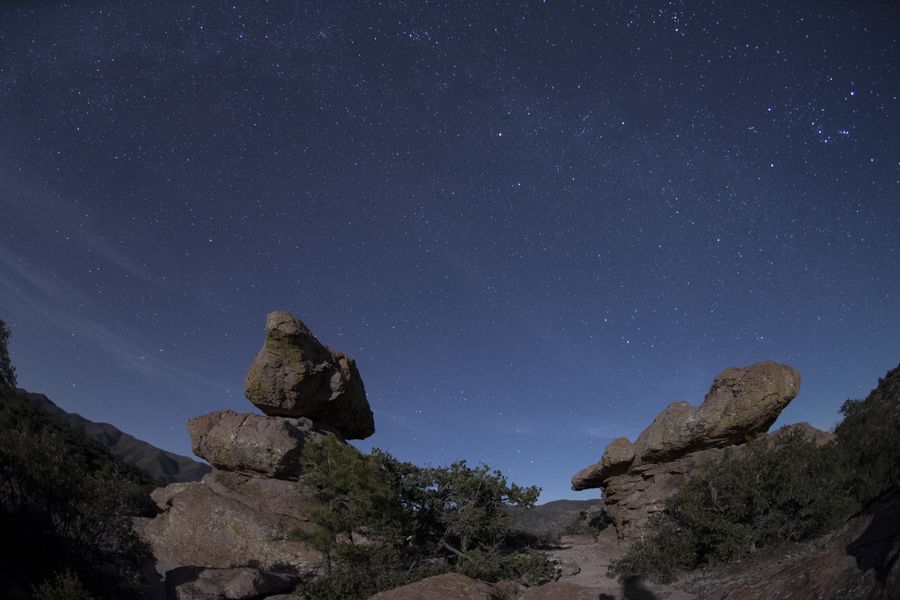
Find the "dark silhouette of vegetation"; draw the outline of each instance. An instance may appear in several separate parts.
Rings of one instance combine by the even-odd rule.
[[[137,596],[138,566],[145,552],[130,528],[130,516],[152,511],[148,494],[156,482],[138,470],[116,462],[107,451],[81,434],[56,421],[52,416],[34,407],[22,396],[16,395],[14,373],[8,361],[8,329],[0,321],[0,368],[3,372],[0,387],[0,529],[3,533],[0,549],[0,577],[10,597],[25,596],[30,589],[36,597],[53,597],[54,590],[65,590],[54,597],[83,597],[116,598]]]
[[[16,387],[16,375],[9,356],[8,347],[10,332],[4,321],[0,320],[0,398],[13,393]]]
[[[367,456],[329,437],[320,443],[307,445],[303,450],[304,472],[302,484],[314,490],[321,506],[313,516],[311,529],[295,535],[321,551],[325,558],[325,575],[304,583],[302,593],[311,600],[369,598],[372,594],[453,569],[486,581],[514,578],[533,584],[549,580],[555,570],[545,554],[533,549],[514,546],[509,507],[533,507],[540,489],[509,484],[503,474],[484,465],[472,468],[464,460],[442,468],[424,468],[400,461],[377,448]]]
[[[900,371],[900,367],[893,371],[865,401],[849,400],[842,407],[843,421],[835,428],[836,440],[818,447],[797,429],[781,435],[771,445],[765,437],[750,444],[748,452],[740,458],[728,457],[720,463],[711,465],[666,502],[665,511],[652,522],[653,534],[632,546],[624,557],[610,566],[610,574],[624,578],[638,576],[665,582],[673,580],[678,574],[699,567],[743,558],[775,544],[810,539],[835,528],[871,501],[900,483]]]

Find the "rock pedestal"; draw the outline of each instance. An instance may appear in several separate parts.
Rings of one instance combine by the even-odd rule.
[[[603,488],[606,509],[615,524],[619,538],[627,540],[640,538],[651,516],[663,509],[665,500],[676,493],[690,475],[703,465],[722,459],[727,448],[739,449],[756,436],[765,433],[781,412],[799,391],[800,376],[792,367],[772,362],[761,362],[745,368],[731,368],[719,373],[701,405],[696,408],[684,401],[670,404],[632,444],[627,438],[618,438],[609,444],[599,462],[582,470],[572,477],[572,487],[576,490]]]

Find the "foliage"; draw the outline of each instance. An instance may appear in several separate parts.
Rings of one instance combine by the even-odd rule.
[[[34,600],[94,600],[94,598],[89,592],[75,573],[70,570],[58,573],[52,578],[33,588],[33,596]]]
[[[537,585],[551,581],[555,576],[556,568],[544,552],[533,549],[527,549],[523,551],[505,553],[489,552],[479,549],[470,551],[469,559],[458,565],[458,570],[470,577],[486,581],[517,580],[529,586]]]
[[[294,534],[324,553],[326,575],[304,583],[302,594],[309,599],[367,598],[374,593],[452,569],[492,581],[512,577],[531,582],[546,581],[554,569],[544,553],[512,546],[510,506],[532,507],[540,489],[510,484],[500,472],[483,465],[472,467],[462,460],[447,467],[424,468],[400,461],[380,449],[367,456],[330,437],[318,443],[305,445],[301,459],[304,464],[302,484],[311,488],[322,506],[312,517],[313,529],[303,532]]]
[[[666,502],[665,514],[653,524],[654,534],[633,546],[624,558],[610,566],[610,573],[624,578],[632,575],[649,576],[665,581],[670,580],[680,571],[746,557],[762,547],[785,541],[805,540],[826,532],[840,523],[858,506],[845,492],[838,472],[837,446],[817,447],[798,430],[782,434],[770,448],[765,438],[752,443],[746,456],[739,459],[731,457],[708,467],[703,474],[691,480],[675,495]]]
[[[446,564],[424,562],[407,565],[402,554],[393,546],[340,544],[335,547],[334,567],[330,576],[317,577],[303,583],[298,591],[302,597],[311,600],[343,600],[357,598],[368,598],[380,591],[395,588],[431,576],[446,572],[449,568]]]
[[[383,469],[376,457],[362,455],[352,447],[338,441],[332,436],[328,436],[320,442],[307,444],[304,448],[301,459],[303,463],[303,483],[313,491],[320,505],[311,518],[313,529],[307,532],[295,531],[295,536],[323,553],[325,561],[325,574],[330,576],[333,551],[341,536],[351,536],[353,532],[363,530],[384,537],[396,532],[399,507],[394,482]]]
[[[900,383],[899,367],[888,374],[865,400],[849,400],[840,408],[844,419],[835,427],[836,441],[817,447],[795,431],[783,436],[769,449],[763,439],[755,443],[743,460],[728,459],[707,469],[667,501],[664,513],[652,523],[654,534],[630,548],[627,555],[610,567],[610,573],[621,577],[642,576],[671,581],[678,573],[704,565],[741,558],[769,545],[812,538],[837,526],[853,513],[893,487],[900,485]]]
[[[15,390],[16,384],[16,379],[15,370],[11,363],[8,351],[8,344],[10,332],[4,321],[0,320],[0,399],[10,394]]]
[[[861,503],[867,503],[891,486],[900,485],[900,410],[900,370],[894,370],[865,401],[847,400],[840,409],[844,418],[835,430],[839,445],[843,450],[843,457],[849,490]]]
[[[149,503],[148,492],[154,481],[137,470],[117,463],[107,451],[78,432],[55,420],[53,416],[35,407],[26,397],[8,391],[0,397],[0,529],[3,533],[3,542],[0,546],[0,569],[14,584],[26,590],[33,583],[44,581],[38,589],[49,590],[71,585],[74,577],[101,597],[133,597],[138,563],[145,552],[131,529],[130,516],[146,511]],[[61,568],[73,571],[48,580],[49,575]]]

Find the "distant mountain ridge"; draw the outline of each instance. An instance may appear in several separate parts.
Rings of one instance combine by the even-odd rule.
[[[513,509],[511,512],[515,529],[537,535],[549,533],[559,533],[578,519],[589,513],[599,512],[603,506],[603,499],[593,499],[581,500],[565,499],[552,501],[526,509],[520,508]]]
[[[80,432],[106,449],[116,458],[147,473],[165,484],[179,482],[197,481],[211,470],[209,466],[190,458],[163,450],[120,430],[111,424],[93,422],[77,414],[68,412],[58,406],[43,394],[29,392],[23,389],[16,389],[17,396],[26,400],[35,407],[53,416],[67,426]]]

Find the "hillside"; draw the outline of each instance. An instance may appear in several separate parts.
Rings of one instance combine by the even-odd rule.
[[[207,465],[186,457],[163,450],[120,430],[111,424],[93,422],[77,414],[68,412],[58,406],[43,394],[29,392],[22,389],[16,389],[17,396],[28,402],[33,406],[51,415],[58,421],[79,432],[108,450],[111,455],[124,463],[138,468],[164,484],[199,480],[202,476],[211,470]]]

